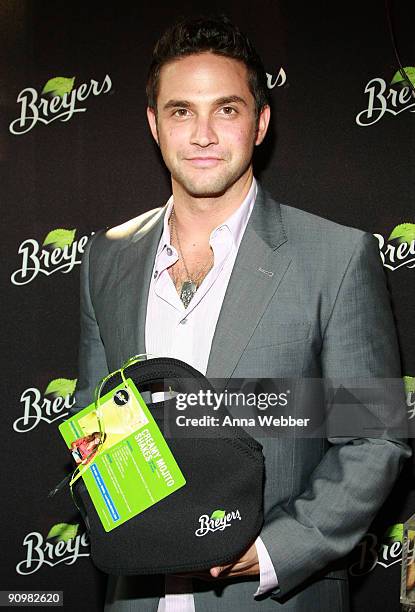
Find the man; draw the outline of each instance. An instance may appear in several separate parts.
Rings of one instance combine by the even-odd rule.
[[[344,227],[275,202],[253,178],[252,157],[254,148],[264,141],[270,118],[264,69],[250,42],[226,19],[188,19],[170,28],[156,44],[147,87],[149,102],[147,113],[150,129],[171,174],[172,197],[164,208],[155,209],[92,239],[82,265],[80,370],[76,404],[81,407],[91,402],[97,381],[138,352],[185,360],[210,378],[361,377],[395,378],[400,376],[397,344],[385,281],[375,239],[360,231]],[[263,440],[266,469],[264,498],[265,524],[255,544],[235,563],[193,576],[111,578],[106,610],[211,611],[285,610],[330,612],[348,609],[347,573],[333,570],[330,563],[348,553],[360,540],[391,488],[410,449],[387,433],[376,439],[357,437],[322,439],[268,438]]]

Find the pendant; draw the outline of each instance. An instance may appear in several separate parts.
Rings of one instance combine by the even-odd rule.
[[[187,308],[197,289],[197,288],[196,284],[192,281],[185,281],[182,285],[180,296],[180,298],[186,308]]]

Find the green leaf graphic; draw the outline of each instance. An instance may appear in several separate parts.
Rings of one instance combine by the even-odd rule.
[[[415,67],[404,67],[404,72],[405,72],[407,76],[404,80],[403,76],[400,71],[397,71],[394,76],[391,82],[391,84],[402,83],[406,81],[408,81],[414,85],[415,85]]]
[[[55,538],[58,540],[67,541],[74,538],[76,536],[79,526],[78,524],[73,524],[59,523],[51,527],[46,539]]]
[[[68,245],[71,245],[75,237],[76,229],[70,230],[60,228],[51,231],[47,235],[43,243],[43,246],[52,245],[56,248],[64,249],[63,248]]]
[[[65,397],[68,395],[72,395],[74,392],[77,380],[77,379],[58,378],[51,381],[48,385],[45,391],[45,394],[52,394],[56,397]]]
[[[390,527],[385,533],[385,538],[395,541],[397,541],[402,542],[403,538],[403,525],[404,524],[400,523],[399,524],[395,524]]]
[[[415,377],[408,376],[404,376],[403,378],[406,392],[409,393],[415,393]]]
[[[224,518],[226,512],[224,511],[226,510],[216,510],[212,513],[210,518],[214,520]]]
[[[411,243],[415,238],[415,223],[403,223],[396,226],[391,233],[389,237],[389,240],[397,238],[400,243]]]
[[[64,93],[68,93],[73,89],[75,77],[71,78],[61,77],[54,77],[56,78],[49,79],[42,90],[42,94],[51,94],[52,96],[56,96],[63,97]]]

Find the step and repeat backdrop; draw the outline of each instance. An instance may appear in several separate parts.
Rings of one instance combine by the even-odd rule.
[[[390,288],[399,337],[409,420],[415,418],[415,334],[414,317],[415,239],[414,174],[415,158],[415,99],[410,85],[415,83],[414,9],[408,1],[385,3],[381,1],[326,3],[257,0],[256,5],[235,1],[146,3],[4,0],[0,2],[0,152],[2,237],[1,242],[3,315],[2,384],[2,508],[0,589],[64,590],[65,609],[102,610],[106,579],[90,562],[88,537],[67,489],[50,500],[47,493],[72,467],[57,429],[71,407],[76,380],[79,325],[79,267],[88,237],[100,228],[115,225],[165,202],[170,195],[168,174],[163,167],[146,122],[145,80],[153,45],[162,31],[179,16],[223,11],[252,38],[265,64],[273,112],[270,132],[255,161],[256,174],[277,200],[375,234]],[[402,524],[415,510],[414,464],[410,460],[369,532],[348,559],[354,611],[399,610],[400,565],[402,550]],[[408,77],[400,72],[396,50]]]

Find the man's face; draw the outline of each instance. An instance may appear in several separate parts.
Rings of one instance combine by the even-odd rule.
[[[251,162],[254,146],[264,139],[269,119],[269,107],[265,107],[261,113],[257,125],[254,99],[249,89],[246,68],[242,62],[210,53],[202,53],[173,61],[162,67],[159,82],[159,92],[157,102],[157,118],[150,108],[147,112],[151,131],[160,147],[163,158],[172,176],[173,189],[182,189],[192,197],[216,197],[224,193],[251,170]]]

